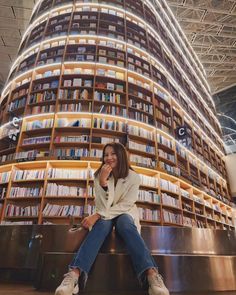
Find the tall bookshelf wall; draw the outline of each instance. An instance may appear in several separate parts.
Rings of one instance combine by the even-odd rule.
[[[37,2],[29,26],[22,39],[17,60],[13,64],[5,87],[2,93],[0,111],[0,214],[2,223],[67,223],[70,214],[79,218],[94,211],[94,202],[92,173],[99,165],[104,144],[113,140],[123,143],[128,150],[132,166],[143,177],[138,204],[142,224],[221,228],[234,229],[234,210],[231,200],[224,160],[224,151],[219,124],[215,115],[215,109],[200,63],[186,41],[168,9],[157,9],[165,6],[164,1],[124,1],[120,0],[102,1],[45,1]],[[186,126],[191,144],[186,149],[176,138],[176,128]],[[19,131],[14,140],[8,138],[15,118],[19,121]]]

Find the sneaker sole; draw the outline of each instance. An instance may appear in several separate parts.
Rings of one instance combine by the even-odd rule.
[[[167,288],[167,292],[163,293],[164,292],[159,293],[161,292],[157,293],[154,292],[156,291],[153,291],[150,287],[148,291],[149,295],[170,295],[169,291],[168,290]]]
[[[69,294],[68,293],[62,290],[56,290],[54,295],[67,295]],[[79,294],[79,289],[77,284],[74,288],[73,292],[71,292],[73,293],[68,295],[77,295]]]

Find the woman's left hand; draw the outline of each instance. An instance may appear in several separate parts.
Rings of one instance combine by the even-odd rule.
[[[82,220],[81,225],[86,229],[87,229],[91,230],[93,226],[97,221],[99,218],[100,220],[100,215],[96,213],[94,214],[86,217]]]

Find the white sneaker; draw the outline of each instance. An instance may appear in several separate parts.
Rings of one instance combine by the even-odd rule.
[[[148,289],[149,295],[170,295],[168,289],[166,287],[160,274],[156,274],[148,276],[149,290]]]
[[[60,285],[57,288],[55,292],[55,295],[74,295],[78,294],[79,290],[78,283],[78,276],[74,273],[76,272],[71,271],[64,275],[64,278]]]

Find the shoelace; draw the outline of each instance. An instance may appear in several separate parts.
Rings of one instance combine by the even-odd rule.
[[[158,287],[163,287],[163,277],[159,274],[157,274],[150,279],[151,283],[152,284]]]
[[[68,273],[64,275],[64,278],[62,284],[66,286],[67,285],[69,285],[73,283],[74,285],[75,283],[75,281],[72,275],[73,274]]]

